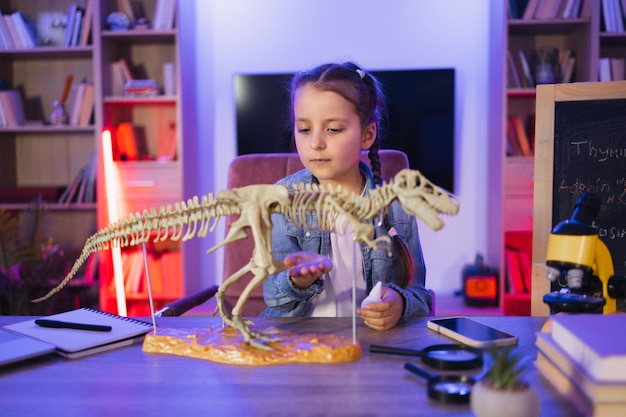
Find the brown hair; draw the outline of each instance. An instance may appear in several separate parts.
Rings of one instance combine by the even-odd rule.
[[[352,62],[344,63],[330,63],[321,65],[311,70],[295,74],[291,81],[290,91],[291,103],[291,112],[290,123],[293,131],[294,117],[293,113],[294,103],[294,96],[298,88],[307,85],[311,85],[322,91],[331,91],[338,94],[351,103],[360,119],[362,128],[374,122],[377,127],[377,137],[369,149],[368,157],[373,171],[375,186],[382,186],[381,166],[379,154],[380,145],[386,135],[386,119],[387,113],[386,100],[381,83],[372,75],[363,70],[356,64]],[[404,288],[409,284],[414,272],[414,265],[413,258],[406,244],[399,236],[395,235],[392,239],[392,249],[396,254],[399,263],[400,273],[399,285]],[[387,230],[391,229],[386,210],[382,220]]]

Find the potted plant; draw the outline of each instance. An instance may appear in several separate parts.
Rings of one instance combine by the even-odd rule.
[[[64,275],[67,262],[64,258],[62,249],[51,243],[48,232],[51,222],[46,211],[41,202],[34,202],[28,209],[17,213],[0,209],[0,315],[45,315],[54,313],[55,305],[60,299],[55,297],[42,303],[33,303],[30,301],[50,289],[50,282]]]
[[[508,417],[538,417],[540,405],[538,396],[534,388],[521,378],[525,368],[522,362],[522,355],[511,346],[491,350],[490,354],[493,361],[485,377],[473,386],[470,401],[471,408],[477,417],[499,417],[503,415],[503,409]]]

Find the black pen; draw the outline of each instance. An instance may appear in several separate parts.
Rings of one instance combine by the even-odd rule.
[[[83,330],[105,332],[110,332],[112,329],[112,327],[107,325],[102,325],[88,324],[67,322],[54,320],[44,319],[36,319],[34,323],[42,327],[55,328],[61,328]]]

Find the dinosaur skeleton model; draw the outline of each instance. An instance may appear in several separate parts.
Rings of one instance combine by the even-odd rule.
[[[247,238],[249,227],[254,243],[254,247],[250,261],[221,285],[217,294],[218,308],[223,321],[241,332],[246,342],[255,347],[269,349],[264,343],[274,339],[252,329],[242,318],[241,311],[251,292],[269,276],[287,269],[285,265],[274,257],[271,250],[271,214],[282,213],[291,221],[300,226],[311,229],[313,216],[317,219],[316,228],[327,231],[333,230],[338,217],[342,215],[353,228],[356,242],[365,243],[373,249],[390,245],[389,236],[383,236],[373,240],[374,228],[372,222],[394,199],[398,199],[406,213],[417,217],[435,231],[443,227],[439,214],[456,215],[460,206],[455,197],[433,184],[417,171],[405,169],[399,172],[391,182],[371,190],[368,196],[349,195],[341,189],[313,184],[298,184],[290,188],[280,185],[252,185],[205,195],[199,203],[197,195],[186,202],[178,202],[173,206],[161,207],[159,213],[154,209],[144,210],[143,214],[132,214],[109,225],[88,238],[80,255],[64,280],[46,295],[33,301],[43,301],[57,292],[71,280],[91,253],[112,247],[124,247],[142,244],[152,239],[156,242],[168,239],[185,241],[197,237],[205,237],[208,231],[213,231],[220,217],[234,214],[240,216],[231,226],[224,240],[209,250],[211,252],[228,243]],[[226,312],[223,301],[226,289],[249,271],[254,276],[247,285],[230,313]]]

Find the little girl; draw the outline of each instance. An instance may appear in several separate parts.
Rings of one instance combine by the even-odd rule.
[[[335,232],[302,229],[289,222],[283,214],[272,215],[272,249],[275,257],[288,265],[290,269],[269,277],[264,283],[264,296],[267,308],[261,315],[270,317],[321,316],[352,316],[352,278],[356,268],[357,307],[378,281],[382,283],[381,301],[357,309],[357,313],[371,329],[386,330],[412,317],[423,316],[429,313],[432,300],[425,286],[425,267],[415,218],[405,213],[397,200],[387,208],[383,222],[374,220],[375,238],[385,235],[392,237],[392,252],[385,248],[373,250],[363,243],[357,250],[351,234],[339,226]],[[382,183],[378,151],[382,134],[382,126],[385,114],[385,101],[379,81],[353,63],[348,62],[340,64],[325,64],[306,72],[296,74],[291,81],[291,116],[295,145],[304,169],[279,181],[278,184],[289,186],[300,183],[318,183],[325,186],[340,186],[348,192],[366,196],[371,189]],[[361,150],[368,150],[372,170],[360,160]]]

